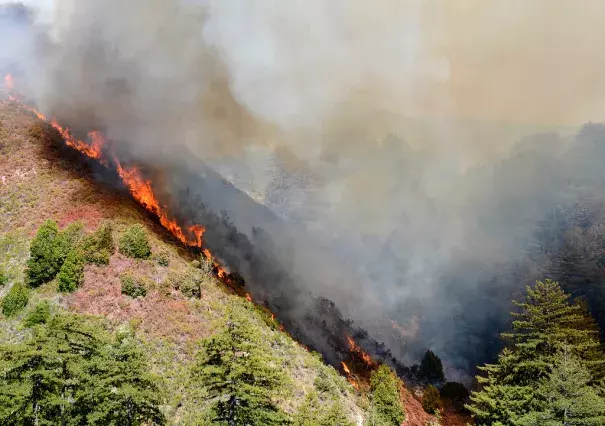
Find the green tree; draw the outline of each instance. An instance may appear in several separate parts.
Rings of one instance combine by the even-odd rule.
[[[424,355],[420,365],[419,372],[420,378],[428,383],[437,385],[445,381],[445,377],[442,363],[441,359],[431,350],[427,350]]]
[[[146,356],[130,332],[123,332],[118,334],[113,344],[103,347],[99,356],[94,358],[84,369],[87,380],[75,396],[80,413],[84,412],[85,424],[104,426],[108,425],[123,426],[148,425],[160,425],[165,424],[165,418],[159,409],[160,401],[159,397],[160,393],[157,378],[149,374]],[[94,392],[89,391],[94,388]]]
[[[138,259],[147,259],[151,254],[151,248],[148,239],[147,233],[144,227],[138,223],[129,227],[124,233],[120,239],[119,244],[119,251],[125,256]]]
[[[231,426],[242,425],[282,425],[287,423],[287,418],[273,402],[272,394],[280,388],[285,379],[282,369],[263,347],[263,339],[258,329],[247,316],[234,310],[229,315],[217,334],[203,341],[194,372],[194,379],[207,388],[209,402],[213,415],[215,424],[222,424]]]
[[[519,418],[528,414],[543,411],[546,407],[546,400],[538,391],[538,384],[550,377],[555,359],[562,347],[568,347],[572,354],[578,357],[597,376],[602,373],[603,359],[596,324],[580,303],[571,303],[570,296],[563,291],[556,282],[547,280],[543,282],[538,281],[534,288],[528,288],[526,298],[521,302],[514,302],[520,311],[513,313],[514,318],[512,331],[502,335],[511,344],[499,356],[496,364],[490,364],[478,368],[486,374],[477,378],[482,387],[479,391],[473,392],[470,398],[471,402],[467,407],[471,412],[479,425],[515,425]]]
[[[2,300],[2,310],[3,314],[7,317],[12,317],[16,315],[20,312],[27,306],[29,299],[29,291],[24,285],[17,283],[12,287]]]
[[[564,425],[576,425],[580,426],[601,425],[605,424],[605,401],[590,384],[591,376],[589,370],[582,365],[582,361],[571,353],[568,347],[564,347],[557,356],[555,364],[547,380],[543,381],[539,388],[539,392],[546,403],[546,409],[540,412],[534,412],[521,417],[517,423],[521,426]]]
[[[67,425],[74,412],[72,394],[81,381],[81,365],[94,355],[99,343],[95,333],[88,323],[73,315],[61,315],[53,318],[46,327],[35,327],[32,338],[15,345],[4,345],[0,347],[0,363],[2,370],[0,377],[0,424],[31,425]]]
[[[371,415],[373,424],[380,425],[389,425],[398,426],[405,418],[405,413],[400,394],[401,383],[392,369],[386,365],[381,365],[377,370],[372,373],[370,380],[371,398],[372,398]]]
[[[35,287],[50,281],[55,277],[58,272],[61,265],[61,256],[60,249],[58,245],[58,238],[59,231],[56,222],[52,220],[48,220],[40,226],[34,239],[32,240],[30,248],[30,257],[27,262],[26,276],[28,285]]]
[[[439,392],[437,388],[431,385],[429,385],[425,390],[423,394],[422,400],[422,404],[423,408],[427,413],[434,414],[442,407],[442,405]]]
[[[75,291],[80,286],[84,279],[84,261],[80,251],[76,249],[72,249],[67,256],[63,264],[57,277],[58,283],[58,291],[69,293]]]
[[[127,274],[125,274],[120,277],[121,283],[121,293],[129,296],[133,298],[141,297],[145,297],[147,293],[146,287],[139,282],[136,278]]]

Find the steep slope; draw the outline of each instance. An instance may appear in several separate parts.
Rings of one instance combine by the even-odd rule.
[[[205,275],[196,283],[200,296],[186,297],[184,289],[198,270],[190,266],[195,255],[184,248],[123,191],[96,164],[87,162],[76,153],[64,147],[58,133],[11,103],[1,102],[0,110],[0,264],[9,281],[0,290],[1,298],[13,284],[23,281],[30,240],[41,223],[48,219],[55,219],[61,228],[77,220],[81,221],[89,232],[95,230],[103,220],[112,220],[115,235],[119,235],[131,224],[142,223],[149,233],[154,256],[149,260],[132,260],[118,253],[112,255],[108,266],[86,266],[83,285],[72,294],[58,294],[55,280],[32,291],[29,304],[33,306],[41,299],[49,300],[62,309],[84,314],[102,315],[114,329],[124,324],[134,327],[138,339],[147,347],[153,369],[162,379],[164,410],[172,424],[192,424],[203,406],[197,398],[196,390],[189,382],[189,373],[198,341],[213,334],[214,324],[233,310],[240,312],[258,329],[271,356],[277,360],[289,379],[288,391],[273,396],[285,412],[294,415],[316,386],[318,376],[330,382],[329,391],[319,390],[320,401],[327,398],[338,401],[353,424],[361,424],[363,416],[362,401],[353,388],[337,372],[279,330],[279,326],[269,314],[233,292],[210,275]],[[135,277],[147,287],[147,295],[142,298],[131,298],[121,294],[120,277],[126,273]],[[1,318],[0,337],[3,341],[19,340],[23,336],[18,317],[14,319]]]

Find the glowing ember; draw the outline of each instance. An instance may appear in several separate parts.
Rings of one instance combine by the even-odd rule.
[[[351,373],[349,369],[345,363],[343,362],[341,362],[342,367],[346,374],[350,374]]]
[[[246,293],[246,300],[249,300],[247,301],[252,302],[252,299],[250,294],[248,293]]]
[[[8,88],[10,90],[14,89],[14,80],[11,74],[10,73],[6,75],[5,76],[4,78],[5,84]]]

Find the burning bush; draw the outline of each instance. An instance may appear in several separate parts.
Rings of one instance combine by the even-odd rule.
[[[126,256],[137,259],[146,259],[150,257],[151,253],[151,248],[149,242],[147,233],[144,227],[138,223],[134,225],[130,226],[122,236],[119,242],[119,251]]]
[[[120,277],[121,283],[121,293],[129,296],[133,298],[141,297],[145,297],[147,293],[147,289],[141,282],[131,275],[125,274]]]
[[[3,314],[7,317],[12,317],[18,314],[22,310],[26,307],[29,300],[29,290],[22,284],[15,284],[7,294],[2,300],[2,310]]]

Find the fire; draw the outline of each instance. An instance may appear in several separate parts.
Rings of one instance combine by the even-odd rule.
[[[361,357],[361,359],[369,366],[374,368],[375,364],[371,357],[357,345],[355,341],[348,335],[345,335],[349,344],[349,345],[351,352],[355,353]]]
[[[347,381],[358,391],[359,391],[360,387],[358,382],[353,376],[350,370],[346,364],[344,363],[346,362],[341,362],[341,364],[345,373],[347,377]]]
[[[250,294],[248,293],[246,293],[246,300],[249,300],[247,301],[252,302],[252,298]]]
[[[14,80],[11,74],[10,73],[6,75],[5,75],[4,79],[5,83],[9,90],[13,90],[14,88]]]

